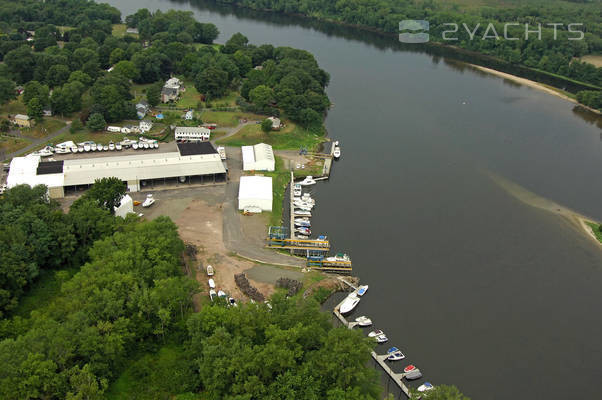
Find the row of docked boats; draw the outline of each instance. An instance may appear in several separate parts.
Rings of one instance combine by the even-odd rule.
[[[82,153],[89,152],[116,151],[120,151],[125,148],[130,148],[137,150],[158,149],[159,145],[157,141],[148,139],[141,137],[138,141],[132,140],[127,138],[120,142],[115,143],[112,141],[105,145],[91,141],[87,141],[76,144],[74,142],[70,141],[58,144],[54,146],[49,145],[40,150],[31,153],[33,156],[48,157],[54,154]]]
[[[368,285],[362,285],[348,295],[339,306],[339,313],[344,314],[351,312],[359,304],[360,298],[368,291]],[[403,367],[403,378],[409,381],[420,379],[424,376],[418,367],[412,364]],[[403,360],[407,356],[398,348],[394,346],[386,350],[386,360],[391,362]],[[382,330],[373,330],[368,333],[368,337],[373,338],[377,343],[382,344],[387,342],[388,338]],[[372,326],[372,320],[366,316],[360,316],[355,319],[356,326],[367,327]],[[426,392],[435,388],[430,382],[425,382],[417,388],[418,392]]]
[[[315,201],[309,193],[303,193],[301,184],[297,183],[293,188],[294,194],[293,192],[294,221],[295,230],[298,238],[305,239],[309,239],[311,232],[311,212],[315,206]]]

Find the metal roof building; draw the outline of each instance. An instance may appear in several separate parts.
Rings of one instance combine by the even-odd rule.
[[[243,176],[240,178],[239,195],[239,204],[238,209],[243,210],[250,207],[257,207],[264,211],[272,211],[273,192],[272,191],[272,177],[254,176]]]
[[[9,187],[21,184],[35,185],[44,184],[49,187],[49,193],[51,197],[64,197],[64,190],[93,184],[95,180],[107,177],[116,177],[128,184],[128,189],[133,192],[139,190],[141,185],[155,181],[176,178],[182,183],[188,182],[203,181],[202,177],[211,176],[215,178],[225,178],[226,170],[218,153],[209,142],[200,143],[179,143],[177,152],[142,154],[108,157],[99,157],[50,162],[41,162],[40,157],[27,156],[14,158],[11,164],[7,182]]]
[[[272,146],[264,143],[260,143],[253,146],[242,146],[243,166],[243,170],[248,171],[275,171],[275,160]]]

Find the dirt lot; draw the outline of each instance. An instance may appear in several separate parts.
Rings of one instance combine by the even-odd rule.
[[[198,258],[194,261],[196,278],[204,288],[204,294],[208,293],[208,279],[205,268],[211,264],[215,270],[214,279],[217,287],[238,300],[247,300],[234,283],[234,275],[243,272],[248,273],[249,282],[268,298],[274,291],[273,283],[282,276],[300,278],[304,275],[300,272],[290,271],[279,267],[259,264],[238,256],[226,247],[223,236],[224,222],[224,200],[228,189],[226,185],[213,186],[153,192],[156,202],[152,207],[144,209],[139,206],[134,207],[134,211],[144,213],[144,218],[152,219],[162,215],[168,216],[178,225],[181,238],[184,242],[196,245]],[[265,226],[264,216],[259,215],[251,217],[237,216],[232,224],[241,223],[238,228],[249,241],[249,246],[257,246],[257,250],[267,251],[267,255],[283,257],[273,251],[262,249]],[[132,193],[133,200],[143,200],[146,193]],[[197,306],[201,306],[198,299]]]

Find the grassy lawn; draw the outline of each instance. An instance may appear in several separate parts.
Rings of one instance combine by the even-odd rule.
[[[2,136],[0,139],[0,153],[5,153],[5,154],[14,152],[19,150],[29,145],[31,142],[25,139]]]
[[[219,127],[234,127],[239,124],[241,119],[256,120],[261,120],[265,119],[265,116],[242,112],[216,111],[208,111],[204,110],[201,115],[201,118],[204,123],[215,123]]]
[[[211,101],[213,107],[237,107],[236,100],[240,95],[239,92],[235,91],[229,91],[228,94],[218,99],[215,99]]]
[[[185,363],[186,351],[183,346],[167,344],[161,347],[158,351],[147,353],[130,361],[129,365],[109,387],[105,395],[105,399],[171,399],[178,394],[193,390],[191,386],[193,370]],[[201,398],[191,394],[190,399]]]
[[[136,101],[146,100],[146,92],[147,88],[153,85],[153,83],[148,83],[150,84],[132,84],[132,88],[131,91]]]
[[[582,57],[581,56],[581,61],[587,62],[597,67],[602,67],[602,55],[587,55]]]
[[[20,316],[24,318],[28,318],[30,313],[35,310],[42,308],[51,302],[60,292],[62,282],[71,277],[78,271],[77,267],[59,271],[51,270],[41,270],[38,278],[27,291],[27,294],[20,299],[18,307],[10,314],[14,316]]]
[[[127,27],[125,24],[113,24],[112,29],[112,35],[119,38],[124,37],[126,34],[134,37],[138,37],[138,34],[136,34],[126,33]]]
[[[272,210],[269,225],[280,226],[282,221],[283,205],[285,191],[290,182],[290,172],[284,168],[284,163],[281,157],[275,157],[275,163],[276,167],[274,172],[263,172],[263,175],[272,177],[273,195]]]
[[[588,226],[590,226],[591,227],[594,234],[598,240],[602,243],[602,236],[601,225],[591,222],[586,222]]]
[[[198,104],[200,101],[200,95],[192,82],[184,82],[184,86],[186,87],[186,91],[182,93],[181,97],[176,104],[177,107],[187,108],[192,109],[196,109]]]
[[[57,119],[44,119],[42,122],[38,123],[37,122],[33,128],[23,128],[21,131],[22,135],[25,136],[37,138],[43,138],[49,135],[66,126],[66,124],[64,121]]]
[[[304,147],[310,150],[314,149],[324,140],[322,136],[318,135],[313,132],[306,130],[288,121],[287,126],[283,129],[279,131],[273,131],[269,133],[262,132],[260,124],[252,125],[248,125],[244,127],[235,135],[218,142],[218,144],[226,144],[230,146],[239,146],[250,145],[262,142],[272,145],[274,149],[297,149]]]
[[[0,108],[0,115],[4,116],[18,114],[27,114],[27,109],[21,100],[22,99],[22,95],[17,98],[17,99],[10,102]]]

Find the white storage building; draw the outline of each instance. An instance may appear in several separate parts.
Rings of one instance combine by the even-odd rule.
[[[264,143],[260,143],[253,146],[242,146],[243,166],[243,170],[248,171],[275,171],[275,160],[272,146]]]
[[[264,211],[272,211],[273,192],[272,189],[272,177],[254,176],[243,176],[240,178],[239,195],[239,204],[238,209],[243,210],[250,207],[257,207]]]
[[[209,141],[211,132],[209,129],[202,127],[175,127],[175,139],[180,142],[183,141],[195,142],[200,141]]]
[[[123,181],[131,192],[139,191],[141,186],[158,184],[171,183],[183,184],[188,183],[206,183],[207,179],[211,181],[223,181],[227,179],[225,167],[219,154],[209,142],[200,143],[178,143],[178,151],[166,153],[154,153],[118,156],[98,157],[42,162],[39,156],[16,157],[12,160],[7,180],[8,188],[21,184],[27,184],[31,186],[42,184],[48,186],[50,197],[56,198],[65,196],[65,190],[77,190],[92,185],[96,179],[107,177],[116,177]]]

